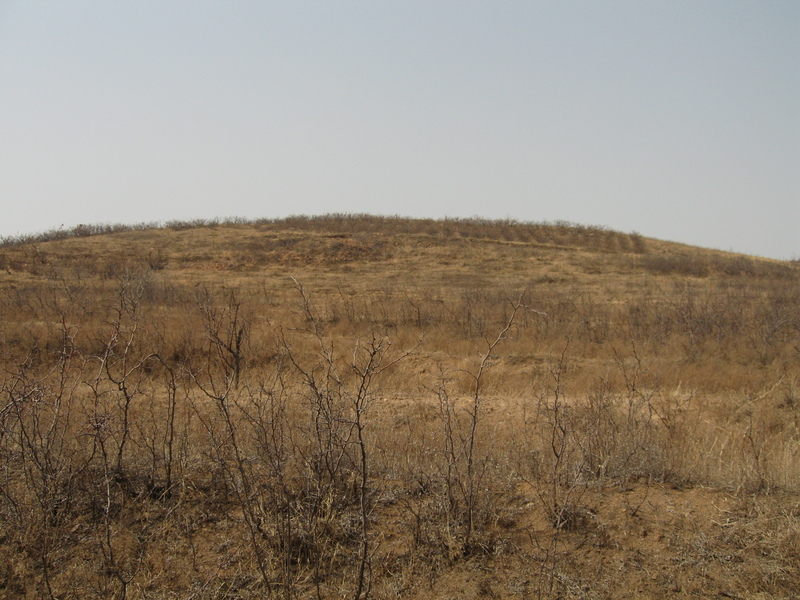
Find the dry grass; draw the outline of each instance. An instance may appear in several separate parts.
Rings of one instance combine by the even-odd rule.
[[[670,597],[791,598],[800,586],[798,499],[800,475],[800,275],[798,265],[688,247],[595,228],[477,220],[433,221],[333,215],[319,218],[83,228],[4,241],[0,249],[0,598],[560,598]]]

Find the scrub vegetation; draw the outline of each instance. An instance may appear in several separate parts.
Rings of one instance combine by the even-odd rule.
[[[0,598],[26,599],[473,598],[792,598],[800,587],[800,265],[691,247],[608,230],[560,223],[465,220],[414,220],[358,214],[266,221],[201,221],[131,226],[86,226],[0,242]]]

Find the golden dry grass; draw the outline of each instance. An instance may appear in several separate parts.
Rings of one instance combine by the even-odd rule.
[[[700,249],[595,228],[471,220],[439,221],[333,215],[260,222],[171,223],[168,227],[87,227],[5,242],[0,247],[0,598],[557,598],[791,598],[800,587],[800,265]]]

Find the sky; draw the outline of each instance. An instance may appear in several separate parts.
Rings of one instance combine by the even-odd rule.
[[[13,236],[78,225],[240,217],[277,218],[298,214],[363,213],[417,217],[478,217],[540,222],[562,220],[696,245],[782,259],[800,258],[800,8],[798,0],[361,0],[114,0],[0,0],[0,236]]]

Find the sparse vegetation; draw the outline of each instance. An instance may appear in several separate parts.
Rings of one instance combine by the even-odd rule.
[[[463,598],[796,597],[800,575],[800,265],[681,246],[598,228],[479,220],[413,220],[359,214],[266,221],[207,221],[129,226],[93,226],[1,241],[0,261],[0,598],[196,598]]]

